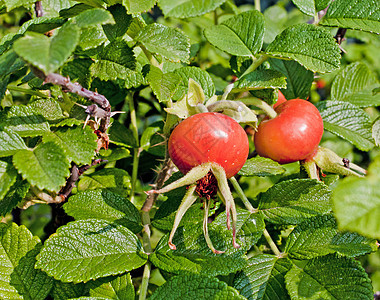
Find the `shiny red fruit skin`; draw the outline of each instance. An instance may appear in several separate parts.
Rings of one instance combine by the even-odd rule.
[[[276,108],[283,103],[287,101],[287,100],[284,95],[283,95],[281,91],[279,91],[278,94],[278,98],[277,102],[273,105],[274,110]]]
[[[207,162],[214,162],[222,166],[226,172],[227,178],[234,176],[241,168],[244,164],[247,158],[249,150],[249,145],[247,136],[243,128],[232,118],[222,114],[213,112],[207,112],[194,115],[181,122],[173,131],[169,139],[168,150],[170,156],[173,162],[181,172],[185,174],[194,167]]]
[[[323,122],[320,114],[317,108],[308,101],[300,99],[289,100],[282,104],[275,109],[278,114],[274,119],[264,119],[259,125],[254,138],[254,142],[257,153],[261,156],[269,158],[282,164],[303,160],[313,155],[317,148],[323,134]]]

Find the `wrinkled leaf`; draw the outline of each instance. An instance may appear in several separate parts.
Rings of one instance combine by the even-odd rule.
[[[136,236],[126,228],[120,225],[108,222],[103,220],[90,219],[72,222],[65,226],[60,227],[55,234],[46,241],[44,246],[37,258],[36,268],[40,268],[51,276],[59,280],[66,282],[84,282],[101,277],[123,273],[139,267],[145,263],[147,259],[147,255],[142,251],[142,247]]]
[[[310,24],[299,24],[287,28],[282,33],[278,35],[272,43],[267,46],[266,53],[274,58],[283,59],[293,59],[309,70],[316,72],[329,72],[338,68],[340,63],[340,50],[335,40],[328,31]],[[319,50],[323,48],[323,52]]]
[[[18,151],[13,157],[13,162],[15,166],[24,178],[33,185],[34,185],[41,189],[46,189],[50,191],[58,191],[65,183],[67,178],[70,174],[69,170],[70,164],[61,147],[52,142],[40,144],[33,150],[31,149]]]

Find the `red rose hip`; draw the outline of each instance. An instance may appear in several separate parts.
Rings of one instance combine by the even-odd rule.
[[[218,164],[223,167],[228,178],[234,176],[241,168],[244,164],[247,158],[249,150],[248,138],[243,128],[232,118],[220,113],[209,112],[194,115],[182,121],[173,131],[169,139],[168,148],[169,154],[173,162],[184,175],[194,167],[207,162],[213,162]]]
[[[305,100],[299,99],[294,99],[287,101],[275,108],[278,115],[272,119],[264,119],[260,124],[255,135],[254,142],[257,153],[261,156],[269,158],[282,164],[303,160],[312,156],[316,151],[323,134],[323,121],[317,108],[311,103]]]

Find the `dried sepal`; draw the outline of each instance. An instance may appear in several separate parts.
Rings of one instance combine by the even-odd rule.
[[[213,245],[208,232],[208,217],[211,199],[206,199],[204,202],[204,210],[203,229],[204,235],[206,242],[206,243],[211,250],[214,254],[221,254],[225,252],[225,251],[216,250]]]
[[[169,246],[170,249],[175,250],[176,250],[176,246],[172,243],[172,240],[177,229],[183,216],[193,203],[197,200],[198,196],[194,193],[197,185],[193,184],[191,185],[190,185],[177,211],[173,225],[172,229],[170,233],[168,242]]]

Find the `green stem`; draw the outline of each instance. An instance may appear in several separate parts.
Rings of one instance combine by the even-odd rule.
[[[22,88],[17,86],[9,85],[7,87],[8,90],[19,92],[23,92],[22,93],[31,95],[38,96],[42,98],[48,98],[50,97],[38,91],[36,91],[29,89]]]
[[[139,300],[145,300],[147,296],[148,287],[150,276],[151,270],[151,266],[150,262],[147,262],[144,267],[143,275],[139,293]]]
[[[253,105],[261,109],[272,119],[276,117],[277,115],[276,111],[268,104],[264,101],[258,98],[254,97],[251,97],[247,98],[243,98],[238,100],[240,101],[247,105]]]
[[[254,1],[255,7],[255,9],[259,11],[260,13],[261,9],[261,5],[260,0],[256,0]]]
[[[136,185],[138,172],[138,166],[139,162],[140,150],[141,149],[137,148],[139,144],[139,138],[138,133],[137,122],[136,113],[133,101],[133,96],[131,95],[127,95],[129,107],[131,120],[131,124],[132,132],[136,142],[137,147],[134,149],[133,164],[131,183],[130,200],[132,203],[134,199],[134,194],[136,189]]]
[[[141,212],[141,216],[143,227],[142,235],[143,245],[144,251],[148,254],[152,253],[152,250],[150,238],[151,234],[150,225],[150,220],[149,211],[143,211]],[[150,277],[151,269],[151,265],[149,261],[145,264],[143,274],[142,281],[139,292],[139,300],[145,300],[147,295],[148,286]]]
[[[264,229],[264,230],[263,234],[267,241],[273,253],[277,256],[281,256],[281,253],[271,237],[268,231],[266,230],[268,229]]]
[[[140,47],[147,58],[152,65],[161,69],[161,66],[153,55],[141,44],[138,46]]]
[[[252,213],[254,213],[258,211],[257,209],[253,207],[244,193],[238,182],[235,177],[232,177],[229,179],[233,186],[235,190],[243,202],[248,211],[249,211]]]
[[[253,72],[255,70],[270,57],[266,56],[268,55],[262,54],[264,55],[259,56],[259,58],[254,59],[254,61],[252,63],[240,77],[241,78],[247,74]]]

